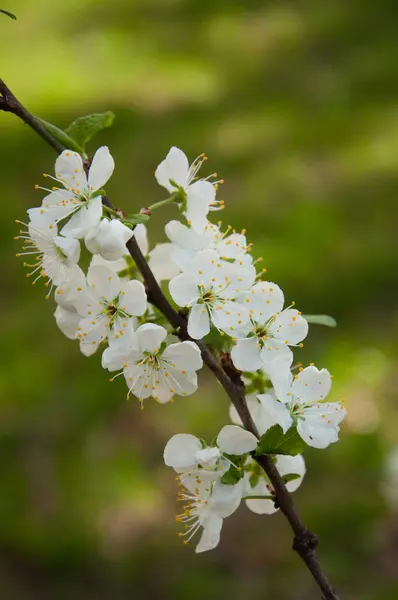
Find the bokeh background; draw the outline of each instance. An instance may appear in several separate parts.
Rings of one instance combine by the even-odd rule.
[[[111,108],[116,114],[115,126],[99,135],[91,149],[106,142],[116,158],[117,169],[107,189],[114,203],[132,212],[164,197],[152,173],[171,145],[182,147],[192,159],[204,150],[210,158],[206,166],[225,179],[222,198],[228,203],[223,222],[247,229],[256,255],[263,255],[270,279],[277,282],[305,313],[331,313],[339,323],[335,330],[313,326],[299,359],[328,367],[335,376],[332,398],[347,397],[348,414],[338,445],[307,452],[308,476],[295,497],[305,522],[320,535],[319,557],[344,600],[395,600],[398,596],[398,399],[397,395],[398,273],[398,76],[397,3],[387,0],[306,0],[290,1],[239,0],[2,0],[1,7],[17,13],[17,23],[0,14],[0,74],[32,112],[63,127],[80,115]],[[162,465],[161,452],[171,434],[184,431],[211,438],[227,420],[228,400],[209,375],[201,372],[201,393],[162,407],[148,401],[142,413],[136,401],[126,402],[124,382],[110,384],[97,356],[87,360],[55,327],[52,301],[44,301],[44,288],[31,288],[16,257],[15,220],[42,198],[33,188],[52,167],[55,156],[45,143],[13,116],[0,113],[1,250],[0,497],[0,598],[6,600],[94,600],[240,598],[283,600],[318,600],[320,595],[291,547],[291,533],[282,515],[259,517],[243,508],[225,523],[219,549],[196,557],[192,546],[182,546],[176,534],[174,474]],[[163,222],[175,216],[171,209],[158,212],[150,225],[150,243],[164,241]]]

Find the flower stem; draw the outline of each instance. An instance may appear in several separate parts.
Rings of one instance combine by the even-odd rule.
[[[175,202],[178,194],[174,193],[168,198],[164,200],[155,203],[146,208],[150,211],[156,210],[156,209],[161,207],[172,203]]]

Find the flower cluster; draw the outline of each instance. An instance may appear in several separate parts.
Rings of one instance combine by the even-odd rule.
[[[209,221],[209,213],[224,209],[224,202],[215,198],[222,182],[215,173],[202,179],[197,175],[206,158],[202,153],[191,165],[183,152],[174,146],[155,171],[156,180],[170,194],[167,199],[151,206],[147,212],[167,203],[178,205],[183,219],[169,221],[164,229],[168,240],[149,251],[146,227],[107,205],[103,188],[113,173],[115,163],[107,147],[100,147],[89,165],[75,152],[66,150],[56,159],[54,176],[44,175],[55,184],[52,188],[35,187],[47,192],[40,206],[28,210],[28,223],[17,221],[23,228],[17,238],[23,241],[23,250],[17,255],[34,257],[27,265],[33,285],[42,277],[49,288],[47,298],[53,295],[56,303],[55,317],[57,325],[68,338],[78,340],[82,354],[89,356],[101,350],[103,368],[125,378],[128,397],[135,396],[142,404],[149,396],[162,404],[194,393],[198,386],[197,372],[203,365],[198,342],[210,334],[230,360],[230,368],[240,372],[250,391],[247,404],[261,439],[242,428],[242,422],[235,408],[231,406],[230,417],[233,425],[224,425],[213,444],[209,445],[189,434],[175,434],[167,444],[164,453],[165,463],[176,471],[180,490],[178,498],[185,506],[176,519],[186,527],[181,534],[186,542],[203,529],[196,552],[208,550],[218,545],[223,519],[233,513],[244,499],[248,508],[259,515],[275,513],[275,490],[255,459],[262,453],[270,454],[289,491],[297,490],[305,474],[305,464],[300,452],[288,444],[293,435],[304,445],[322,449],[338,440],[339,425],[346,414],[341,402],[326,401],[331,386],[331,374],[312,365],[304,369],[293,363],[293,349],[301,346],[308,333],[308,322],[292,303],[286,306],[283,291],[276,283],[264,280],[266,270],[257,268],[262,259],[253,260],[251,246],[245,233]],[[186,318],[186,330],[179,336],[147,298],[145,283],[126,247],[133,235],[159,283],[167,281],[170,295],[181,315]],[[88,251],[91,255],[89,266],[84,271],[79,259]],[[272,446],[275,435],[279,436],[279,444]]]

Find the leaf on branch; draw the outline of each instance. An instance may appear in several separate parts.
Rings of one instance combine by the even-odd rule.
[[[295,426],[291,427],[284,435],[282,428],[278,425],[274,425],[264,433],[261,437],[256,451],[256,455],[273,454],[278,454],[295,456],[298,454],[302,453],[305,447],[305,443],[298,434]]]
[[[0,9],[0,13],[2,13],[6,15],[12,19],[14,20],[18,20],[17,19],[16,15],[6,10],[2,9]]]
[[[122,222],[125,224],[133,224],[133,225],[141,223],[145,223],[149,221],[150,217],[150,216],[140,213],[136,213],[138,214],[129,215],[128,217],[124,218]]]
[[[114,112],[109,111],[102,113],[96,113],[89,115],[80,117],[68,126],[65,132],[84,150],[87,143],[100,131],[111,126],[115,118]]]
[[[296,473],[291,473],[283,476],[282,478],[285,483],[285,484],[291,481],[293,481],[300,478],[300,475]]]
[[[67,133],[56,126],[52,124],[41,119],[39,119],[40,121],[51,134],[55,138],[67,149],[75,151],[80,154],[84,153],[83,149],[78,145],[74,139],[70,137]]]
[[[335,319],[332,317],[328,315],[303,315],[303,318],[307,320],[308,323],[321,325],[329,327],[336,327],[337,323]]]

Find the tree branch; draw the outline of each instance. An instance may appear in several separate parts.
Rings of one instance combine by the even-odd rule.
[[[187,320],[185,315],[175,310],[164,295],[137,243],[134,235],[126,245],[131,256],[134,260],[145,282],[148,299],[166,318],[176,330],[178,337],[182,340],[191,340],[198,345],[204,362],[213,373],[224,389],[237,411],[245,428],[259,438],[259,433],[248,408],[245,396],[245,387],[238,372],[233,365],[228,354],[223,356],[221,362],[217,360],[207,345],[202,341],[192,340],[187,331]],[[275,491],[276,503],[289,522],[294,534],[293,547],[305,564],[322,592],[324,600],[338,600],[338,597],[322,569],[316,554],[318,539],[316,535],[312,533],[300,519],[296,506],[270,456],[265,455],[255,458],[267,475]],[[16,98],[0,78],[0,110],[12,113],[21,119],[35,131],[52,147],[59,153],[65,149],[63,145],[50,134],[36,117],[31,114]],[[108,207],[115,210],[109,199],[105,196],[102,201]]]

